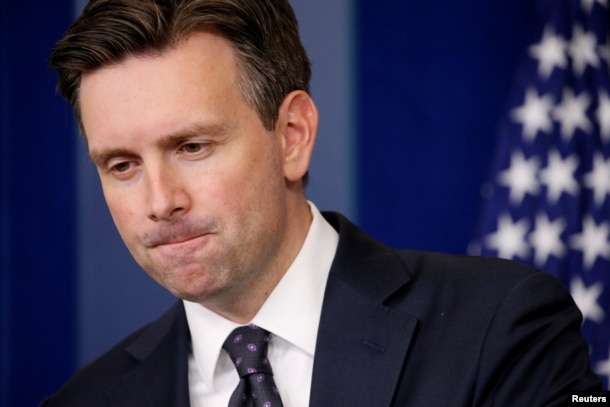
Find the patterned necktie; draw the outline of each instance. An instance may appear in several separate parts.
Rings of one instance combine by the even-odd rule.
[[[267,350],[270,337],[269,332],[255,325],[237,327],[229,336],[223,345],[223,349],[227,351],[236,368],[240,378],[240,382],[230,398],[229,407],[284,407],[273,379],[272,369],[267,357]]]

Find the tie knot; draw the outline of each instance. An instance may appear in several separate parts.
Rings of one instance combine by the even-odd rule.
[[[225,341],[223,347],[228,353],[235,366],[240,377],[244,377],[255,373],[272,374],[271,367],[267,358],[267,351],[270,338],[269,332],[255,325],[251,325],[239,327],[232,331]]]

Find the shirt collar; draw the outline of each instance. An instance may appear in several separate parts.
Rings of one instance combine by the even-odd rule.
[[[309,202],[313,219],[301,249],[285,274],[251,322],[273,333],[313,356],[315,349],[317,334],[326,282],[338,243],[338,234],[323,217],[313,203]],[[200,305],[189,301],[184,301],[186,314],[191,335],[193,356],[203,381],[208,389],[212,389],[214,374],[224,340],[237,325]]]

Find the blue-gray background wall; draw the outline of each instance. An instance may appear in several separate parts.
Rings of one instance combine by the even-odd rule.
[[[292,0],[314,68],[312,91],[322,115],[308,196],[321,208],[343,211],[374,236],[396,245],[464,253],[474,232],[480,206],[480,188],[487,175],[495,140],[495,132],[518,61],[531,38],[534,15],[530,0],[438,2],[371,0]],[[84,145],[75,132],[69,108],[54,93],[54,74],[46,68],[47,53],[82,6],[79,0],[26,0],[21,2],[0,0],[0,406],[30,406],[64,382],[73,371],[141,324],[153,318],[174,300],[139,270],[120,241],[103,202],[94,167],[88,161]]]

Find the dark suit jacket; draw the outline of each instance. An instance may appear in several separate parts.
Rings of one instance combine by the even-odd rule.
[[[508,261],[392,249],[373,240],[340,215],[326,212],[325,217],[340,233],[339,247],[331,269],[324,299],[314,363],[310,405],[322,407],[347,406],[529,406],[563,405],[570,391],[599,390],[599,379],[589,370],[587,346],[579,334],[581,315],[568,293],[554,277]],[[53,396],[44,402],[44,406],[188,406],[187,358],[190,347],[189,332],[182,303],[178,302],[159,319],[131,335],[100,358],[87,366]]]

